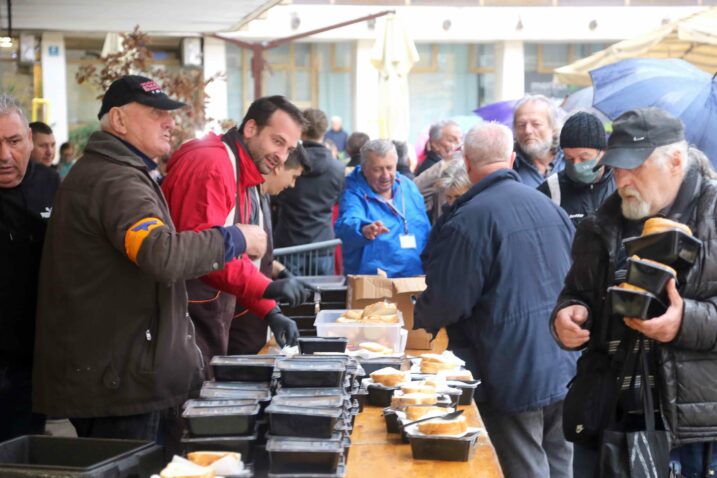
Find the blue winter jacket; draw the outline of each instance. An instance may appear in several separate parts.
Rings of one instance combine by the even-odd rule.
[[[349,274],[362,274],[375,275],[378,267],[386,272],[389,277],[406,277],[423,275],[420,256],[427,242],[430,226],[422,196],[413,182],[397,172],[393,188],[393,209],[377,194],[370,187],[364,177],[359,166],[346,178],[344,193],[340,202],[339,216],[334,226],[335,235],[343,241],[343,260],[345,272]],[[366,239],[361,232],[362,227],[377,220],[381,221],[390,231],[371,240]],[[404,234],[404,221],[400,216],[405,214],[409,234],[415,236],[416,248],[401,248],[400,236]]]
[[[489,175],[473,186],[436,224],[423,256],[427,288],[419,298],[415,308],[414,327],[434,331],[446,325],[450,347],[482,381],[479,405],[482,412],[517,413],[546,406],[564,398],[568,381],[575,375],[576,354],[562,350],[552,338],[549,326],[551,313],[571,263],[570,249],[574,228],[566,213],[538,191],[521,183],[518,173],[504,168]]]

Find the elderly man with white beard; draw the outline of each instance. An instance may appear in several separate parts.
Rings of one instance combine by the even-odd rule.
[[[578,373],[565,400],[563,421],[566,438],[575,444],[574,477],[592,476],[598,458],[597,449],[603,429],[609,425],[612,408],[616,405],[623,422],[642,420],[642,401],[623,386],[616,403],[611,399],[599,407],[600,400],[571,400],[571,395],[585,397],[608,396],[606,388],[616,387],[631,328],[649,340],[649,371],[656,378],[650,385],[661,420],[671,435],[674,457],[681,461],[683,476],[708,476],[707,468],[715,469],[713,459],[706,460],[717,437],[717,388],[713,379],[717,376],[717,211],[717,182],[704,176],[700,166],[689,161],[682,122],[656,107],[628,111],[615,120],[606,153],[598,165],[613,167],[617,190],[597,212],[580,223],[573,244],[573,263],[551,319],[551,325],[556,341],[567,350],[584,350],[578,364]],[[606,299],[606,289],[625,280],[627,254],[621,239],[639,235],[646,218],[659,216],[688,225],[703,246],[695,262],[667,284],[667,310],[663,315],[644,320],[612,315]]]
[[[542,184],[547,177],[564,169],[564,163],[563,154],[559,147],[560,123],[557,106],[549,99],[542,95],[526,95],[516,104],[513,120],[513,127],[516,140],[515,147],[516,159],[513,166],[514,170],[518,173],[523,183],[532,187],[537,187]]]

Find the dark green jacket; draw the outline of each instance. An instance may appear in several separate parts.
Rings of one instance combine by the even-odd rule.
[[[36,411],[59,417],[95,417],[133,415],[174,406],[184,401],[200,367],[200,360],[187,310],[187,299],[184,280],[201,276],[223,267],[225,250],[221,232],[213,229],[197,232],[176,232],[160,188],[150,176],[142,160],[116,138],[104,132],[96,132],[90,138],[84,154],[61,185],[47,232],[40,273],[33,388],[33,404]]]

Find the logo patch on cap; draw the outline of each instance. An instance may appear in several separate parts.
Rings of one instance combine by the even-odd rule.
[[[645,136],[639,136],[641,137],[633,136],[633,142],[637,142],[645,140]]]
[[[154,81],[148,81],[146,82],[140,83],[140,87],[146,92],[150,92],[151,93],[159,91],[161,92],[161,89],[159,85]]]

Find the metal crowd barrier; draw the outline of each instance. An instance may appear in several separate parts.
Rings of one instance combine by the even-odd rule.
[[[294,274],[300,276],[328,276],[335,275],[335,262],[336,250],[343,242],[339,239],[334,239],[314,243],[274,249],[273,252],[274,259],[280,262]]]

